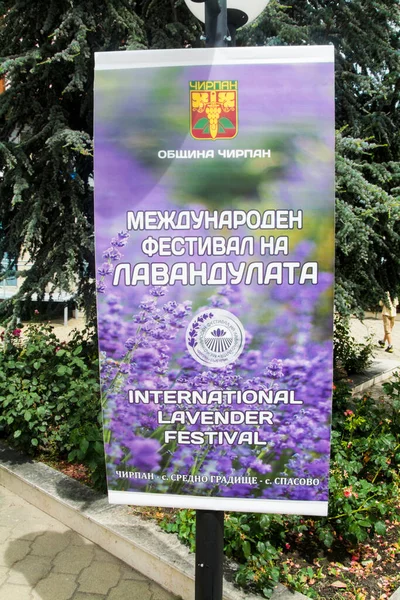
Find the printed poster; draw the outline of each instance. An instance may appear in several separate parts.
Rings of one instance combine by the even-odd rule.
[[[95,102],[95,205],[98,317],[102,396],[109,499],[113,503],[219,510],[320,515],[327,514],[332,382],[334,223],[334,84],[333,47],[309,47],[201,49],[101,53],[96,55]]]

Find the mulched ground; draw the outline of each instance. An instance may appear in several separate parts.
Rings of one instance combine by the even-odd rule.
[[[338,545],[324,556],[318,555],[298,538],[294,542],[294,552],[290,548],[284,556],[283,563],[286,567],[289,574],[298,579],[302,577],[304,588],[301,592],[307,596],[307,587],[317,593],[316,598],[336,600],[387,600],[400,585],[400,519],[391,523],[387,522],[387,533],[383,536],[374,536],[372,540],[362,543],[358,547],[346,549]],[[313,572],[306,573],[310,568]]]
[[[43,462],[55,469],[76,480],[90,487],[94,487],[93,486],[90,475],[89,469],[85,465],[79,464],[72,464],[67,461],[63,460],[55,460],[45,459],[42,455],[38,458]]]
[[[386,521],[387,531],[384,536],[375,535],[372,539],[354,548],[347,548],[339,543],[322,555],[320,547],[311,545],[308,538],[303,541],[302,534],[294,538],[282,557],[282,563],[288,575],[293,577],[299,586],[298,591],[307,596],[321,600],[387,600],[400,585],[400,506],[399,509],[399,518],[391,523]],[[173,516],[174,509],[168,509],[149,507],[131,507],[132,512],[146,519],[162,520]],[[286,581],[281,580],[283,584],[288,585]]]

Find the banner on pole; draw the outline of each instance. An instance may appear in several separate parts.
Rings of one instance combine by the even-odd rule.
[[[320,515],[327,514],[332,378],[334,223],[334,85],[333,48],[312,46],[121,52],[96,54],[95,88],[95,202],[98,320],[105,444],[110,502],[187,508]]]

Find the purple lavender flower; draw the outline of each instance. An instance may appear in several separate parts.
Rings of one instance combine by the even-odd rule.
[[[128,448],[131,453],[131,458],[128,459],[127,465],[134,467],[140,471],[154,471],[158,470],[161,459],[160,452],[160,443],[155,439],[147,439],[139,437],[135,437],[129,444]]]
[[[161,297],[165,295],[167,292],[167,288],[163,286],[152,286],[154,287],[150,288],[149,293],[153,296],[157,297]]]
[[[226,296],[220,295],[214,295],[209,298],[210,305],[214,308],[221,308],[226,309],[230,304],[229,300]]]
[[[166,312],[173,314],[178,305],[176,301],[169,301],[168,303],[164,304],[163,309]]]
[[[266,375],[272,379],[278,379],[282,377],[283,375],[283,364],[282,360],[273,359],[268,365],[266,371]]]
[[[104,277],[105,276],[112,274],[113,270],[113,268],[111,264],[107,263],[103,263],[103,265],[98,269],[98,273],[99,275]]]
[[[255,476],[262,482],[267,474],[272,481],[283,471],[286,477],[297,475],[321,479],[321,485],[311,489],[300,487],[289,489],[279,486],[260,484],[254,487],[246,484],[218,485],[210,479],[195,487],[187,483],[147,481],[143,478],[128,480],[132,488],[185,493],[296,499],[325,499],[326,495],[327,450],[329,446],[330,375],[331,356],[328,344],[314,341],[311,336],[312,310],[319,296],[314,290],[302,290],[302,301],[294,297],[290,286],[278,300],[286,308],[256,330],[246,331],[245,349],[236,364],[217,369],[206,369],[187,354],[185,344],[195,344],[200,325],[214,316],[205,306],[187,333],[184,319],[190,314],[192,302],[172,300],[162,303],[168,291],[164,286],[146,289],[135,313],[121,301],[119,295],[111,294],[100,304],[99,333],[102,356],[102,387],[107,403],[105,411],[106,426],[111,440],[108,450],[108,462],[142,472],[159,470],[170,475],[179,471],[205,474]],[[303,407],[286,405],[267,406],[274,414],[274,426],[257,428],[259,439],[268,443],[263,448],[244,445],[164,446],[163,429],[157,421],[157,409],[169,416],[179,407],[167,405],[128,404],[127,399],[128,389],[150,390],[240,391],[249,390],[263,391],[295,390],[297,399],[303,401]],[[243,303],[243,291],[236,287],[223,289],[211,298],[228,298],[229,309],[241,316],[235,303]],[[232,425],[204,426],[187,424],[183,427],[187,432],[209,430],[233,432]],[[216,408],[220,410],[266,410],[262,405],[245,406],[237,404],[237,394],[230,406]],[[118,480],[111,468],[108,483],[118,490]],[[225,331],[220,327],[213,329],[215,337],[221,337]],[[192,410],[209,411],[211,407],[199,405]],[[250,427],[244,425],[233,428],[238,431],[248,431]],[[262,310],[255,306],[251,310]]]
[[[262,353],[258,350],[248,350],[244,355],[242,359],[242,365],[245,370],[249,370],[251,371],[257,369],[260,365],[262,361]]]
[[[188,309],[184,304],[179,304],[175,309],[173,312],[174,317],[178,319],[182,319],[186,317],[190,313],[191,309],[191,305]]]
[[[129,351],[133,350],[133,349],[137,343],[137,341],[135,338],[131,337],[125,341],[124,345]]]
[[[127,243],[128,242],[129,234],[130,233],[122,231],[118,233],[117,237],[112,238],[111,242],[111,246],[114,248],[120,248],[124,247]]]
[[[158,351],[154,348],[149,347],[151,348],[137,349],[132,358],[132,360],[136,365],[138,369],[145,370],[150,370],[159,363],[160,355]]]
[[[144,300],[139,304],[139,308],[142,310],[149,312],[153,311],[155,309],[156,305],[156,301],[154,299],[150,299],[148,300]]]
[[[103,258],[108,259],[109,259],[114,262],[116,262],[120,259],[122,255],[119,251],[112,247],[107,249],[107,250],[103,252]]]

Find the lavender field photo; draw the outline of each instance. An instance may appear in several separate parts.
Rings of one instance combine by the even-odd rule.
[[[250,64],[137,68],[141,53],[132,53],[132,68],[103,68],[96,73],[95,167],[98,321],[104,429],[109,491],[131,494],[155,494],[160,507],[169,495],[186,498],[184,505],[190,507],[190,497],[294,501],[327,503],[328,487],[332,377],[333,231],[334,164],[332,63],[315,61]],[[237,81],[238,134],[228,139],[195,139],[190,132],[190,85],[205,81]],[[196,359],[197,332],[220,313],[238,321],[244,337],[233,360],[216,367]],[[218,216],[227,214],[294,215],[295,225],[256,229],[250,220],[234,229],[216,225]],[[185,230],[149,229],[131,224],[150,211],[156,215],[193,215]],[[231,342],[224,327],[210,325],[210,348],[228,352]],[[213,252],[201,249],[202,240],[213,238]],[[172,283],[162,280],[159,274],[176,273]],[[204,273],[187,281],[182,273]],[[210,223],[200,217],[205,214],[215,217]],[[201,124],[207,137],[206,120]],[[221,122],[233,125],[233,118]]]

